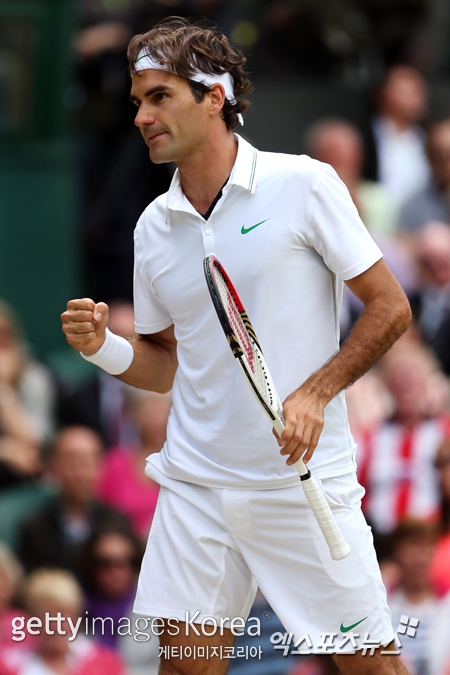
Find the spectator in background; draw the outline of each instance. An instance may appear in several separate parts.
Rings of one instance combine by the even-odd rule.
[[[450,440],[448,437],[441,445],[438,450],[435,460],[435,465],[438,475],[441,500],[441,531],[431,566],[430,574],[432,583],[435,590],[440,596],[450,592]]]
[[[129,410],[130,386],[99,369],[96,369],[91,378],[74,387],[63,383],[60,388],[59,407],[59,415],[61,422],[65,425],[80,425],[90,427],[101,435],[107,448],[133,444],[137,441],[137,429]],[[110,330],[123,337],[128,337],[134,333],[134,309],[131,301],[116,299],[109,306],[109,322]]]
[[[364,180],[362,173],[364,158],[364,149],[362,136],[354,126],[345,121],[337,119],[325,119],[312,126],[306,134],[306,152],[313,158],[331,165],[336,171],[341,179],[346,185],[363,221],[367,228],[375,238],[382,236],[392,236],[397,231],[398,208],[387,190],[381,185],[372,181]]]
[[[159,638],[152,633],[148,620],[131,613],[136,589],[138,574],[144,549],[144,545],[129,528],[111,526],[100,529],[94,532],[83,548],[81,559],[82,580],[86,591],[86,609],[90,618],[90,626],[96,618],[94,639],[100,643],[118,651],[126,666],[128,675],[157,675],[159,667]],[[146,635],[136,636],[136,629],[143,631]]]
[[[437,518],[439,513],[439,494],[434,462],[438,448],[450,431],[447,384],[433,357],[421,343],[405,336],[380,360],[380,372],[392,397],[393,405],[393,418],[378,428],[355,434],[358,446],[357,459],[359,482],[367,489],[363,502],[364,511],[378,535],[387,535],[406,517],[422,519]],[[383,557],[383,537],[378,537],[377,544],[379,557]]]
[[[398,206],[406,204],[413,194],[425,187],[429,179],[430,172],[425,150],[425,134],[419,124],[424,118],[427,106],[427,88],[425,80],[415,68],[405,65],[395,65],[388,70],[376,99],[378,114],[374,119],[372,131],[375,150],[375,170],[370,173],[387,189]]]
[[[388,602],[392,615],[392,622],[394,627],[398,627],[402,615],[419,619],[419,627],[413,640],[406,635],[400,635],[402,645],[401,654],[402,660],[408,668],[409,675],[428,675],[428,656],[430,645],[433,639],[432,623],[438,604],[437,596],[430,582],[429,576],[430,564],[435,548],[437,536],[437,526],[417,520],[404,520],[396,527],[391,537],[391,555],[398,567],[398,580],[396,586],[388,594]]]
[[[160,394],[153,392],[136,391],[133,401],[133,413],[139,433],[139,444],[133,448],[120,446],[110,451],[105,459],[103,472],[99,485],[98,495],[103,502],[124,512],[129,517],[136,532],[146,540],[156,506],[159,485],[145,475],[146,457],[161,450],[166,440],[166,427],[171,404],[171,394]]]
[[[83,634],[83,619],[77,637],[71,641],[72,631],[66,617],[70,617],[75,626],[83,610],[83,597],[81,589],[73,576],[68,571],[41,569],[32,573],[25,582],[23,595],[26,608],[31,616],[39,618],[44,626],[46,613],[55,618],[59,612],[62,617],[61,629],[65,634],[59,633],[54,624],[50,626],[53,634],[48,633],[42,628],[38,636],[33,650],[24,650],[19,642],[2,654],[0,662],[0,672],[4,675],[68,675],[125,675],[125,670],[119,656],[113,651],[90,640]]]
[[[423,339],[431,348],[438,359],[445,373],[450,376],[450,227],[444,223],[426,223],[417,233],[414,239],[415,254],[419,272],[419,289],[411,298],[412,311]]]
[[[0,542],[0,655],[3,649],[14,644],[12,641],[11,622],[14,617],[22,615],[24,611],[13,607],[11,604],[15,598],[23,575],[22,567],[12,552],[4,543]],[[25,640],[24,646],[28,647],[30,643],[30,635]]]
[[[53,423],[54,392],[51,377],[48,371],[28,354],[22,330],[13,309],[6,303],[0,300],[0,487],[12,484],[35,475],[40,467],[40,446],[51,434]]]
[[[417,230],[430,221],[450,222],[450,205],[449,201],[450,187],[450,116],[440,121],[434,123],[429,126],[427,137],[427,150],[432,170],[432,176],[424,187],[417,190],[403,206],[400,213],[399,224],[400,230],[410,234]]]
[[[94,529],[110,522],[118,523],[123,526],[129,525],[126,516],[96,501],[94,497],[99,474],[102,451],[102,440],[93,430],[81,427],[68,427],[60,432],[54,439],[49,469],[59,488],[59,492],[55,498],[39,512],[26,521],[20,536],[20,557],[27,571],[42,567],[61,567],[75,571],[77,564],[77,553],[81,544],[88,539]]]
[[[86,608],[91,618],[105,619],[104,630],[100,621],[95,623],[101,627],[93,634],[96,640],[108,646],[120,648],[121,638],[117,631],[123,624],[120,619],[132,616],[132,609],[143,552],[143,545],[130,528],[112,526],[99,529],[93,533],[83,548],[80,560],[81,577],[86,593]]]

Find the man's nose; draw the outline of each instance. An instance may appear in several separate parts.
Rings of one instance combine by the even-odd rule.
[[[154,124],[155,120],[154,116],[145,106],[141,106],[138,111],[135,118],[135,125],[139,127],[144,125],[149,123],[149,125]]]

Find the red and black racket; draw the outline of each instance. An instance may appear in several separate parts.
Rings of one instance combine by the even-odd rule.
[[[281,437],[285,427],[282,404],[276,390],[255,332],[239,297],[225,270],[215,256],[211,255],[204,259],[204,271],[209,291],[219,319],[231,349],[256,398],[268,416],[277,433]],[[300,458],[295,464],[308,501],[330,549],[331,556],[335,561],[349,556],[350,548],[343,538],[324,494],[309,470]]]

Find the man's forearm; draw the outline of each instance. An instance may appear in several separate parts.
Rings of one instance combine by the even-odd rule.
[[[368,303],[351,333],[340,350],[328,363],[315,373],[301,386],[306,389],[310,388],[312,393],[316,392],[327,403],[339,392],[349,386],[358,379],[374,365],[379,358],[384,354],[409,326],[411,318],[409,305],[405,297],[400,294],[395,299],[387,297],[381,292]]]
[[[117,376],[120,380],[139,388],[164,393],[169,392],[172,386],[177,366],[176,347],[172,342],[152,335],[144,336],[137,334],[128,339],[133,348],[134,354],[133,360],[129,368],[123,373]]]

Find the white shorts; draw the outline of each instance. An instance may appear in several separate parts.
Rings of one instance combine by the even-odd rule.
[[[248,616],[258,585],[289,634],[293,632],[295,642],[307,634],[313,646],[310,650],[321,652],[325,633],[335,634],[333,651],[353,651],[366,639],[385,645],[394,639],[389,608],[374,549],[371,531],[365,521],[359,504],[365,490],[358,484],[355,473],[320,481],[341,531],[352,552],[345,560],[333,561],[326,543],[307,502],[301,486],[261,491],[210,488],[168,478],[150,466],[151,477],[162,485],[140,575],[134,612],[143,615],[183,621],[198,613],[193,623],[199,623],[211,616],[219,626],[222,619]],[[350,633],[355,636],[354,640],[348,639]],[[222,625],[230,626],[229,620]]]

